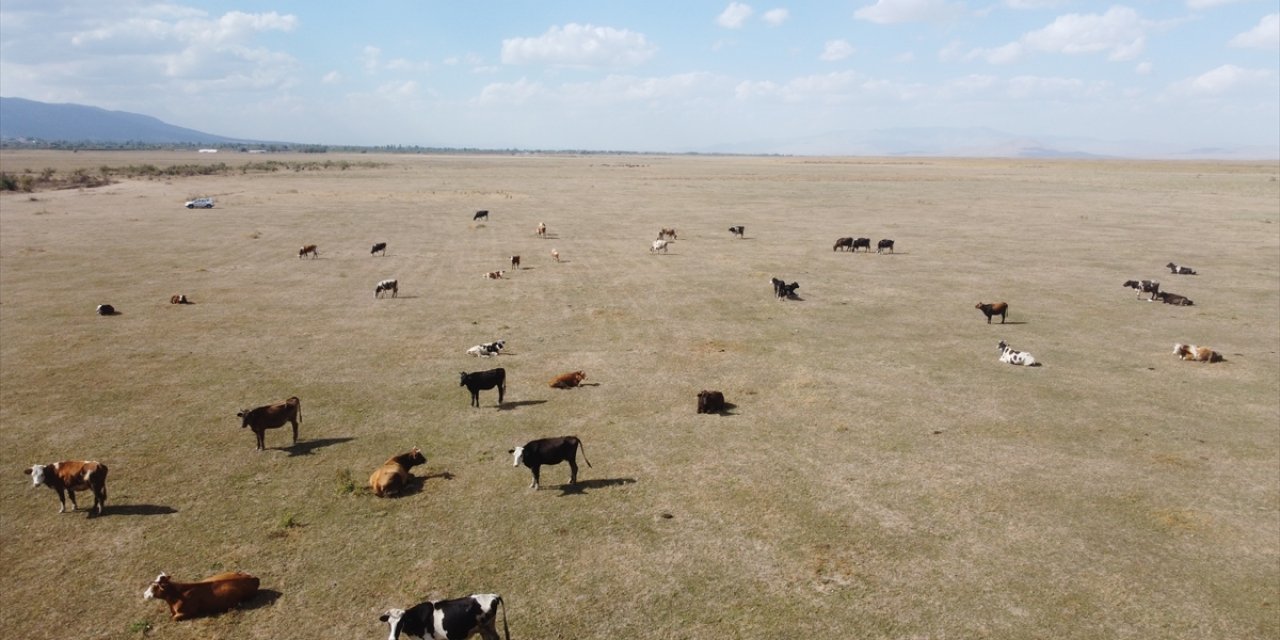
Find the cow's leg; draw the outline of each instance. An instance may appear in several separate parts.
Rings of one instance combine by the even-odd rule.
[[[471,406],[475,407],[479,407],[479,403],[478,396],[479,392],[478,388],[471,391]]]
[[[1002,324],[1004,324],[1006,319],[1006,314],[1004,313],[1002,313]]]
[[[99,516],[104,512],[107,498],[105,483],[104,485],[94,488],[94,508]]]
[[[478,627],[478,631],[482,639],[483,640],[501,640],[501,638],[494,627],[494,620],[489,620],[482,623]]]
[[[66,501],[65,496],[64,489],[59,487],[55,487],[60,501],[60,506],[59,513],[65,513],[66,509],[65,508]],[[74,509],[74,499],[73,501],[73,511]]]
[[[299,426],[296,418],[290,420],[292,427],[292,434],[293,444],[296,445],[298,437],[298,428]]]
[[[498,388],[498,393],[499,395],[498,404],[501,405],[503,404],[505,392],[505,383],[501,383],[497,386]]]
[[[569,464],[571,472],[571,480],[570,484],[577,484],[578,467],[576,463],[576,451],[575,455],[567,460]]]
[[[255,435],[256,439],[256,448],[259,452],[265,450],[265,430],[260,428],[254,430]]]

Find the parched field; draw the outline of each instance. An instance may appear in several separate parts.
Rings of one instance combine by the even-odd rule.
[[[0,194],[0,516],[0,636],[8,638],[386,638],[380,612],[434,598],[496,591],[505,598],[512,638],[589,640],[750,638],[1021,639],[1280,638],[1280,166],[1242,163],[582,156],[351,156],[350,168],[123,181],[99,189]],[[160,570],[184,581],[235,568],[261,576],[264,592],[244,609],[179,624],[141,593]],[[55,493],[31,486],[22,468],[63,459],[99,459],[110,467],[107,515],[58,514]],[[248,160],[228,154],[4,152],[3,171]],[[535,437],[577,434],[591,463],[571,489],[566,465],[545,468],[540,492],[506,451]],[[267,432],[267,452],[257,452],[236,411],[298,395],[302,400],[300,443],[291,447],[286,429]],[[419,445],[428,457],[421,488],[397,499],[375,499],[364,483],[382,461]],[[506,404],[487,390],[472,409],[458,373],[497,366],[508,370]],[[1150,277],[1197,303],[1183,308],[1137,301],[1122,281]],[[838,236],[896,239],[895,255],[832,253]],[[1176,341],[1210,346],[1227,356],[1224,364],[1183,363],[1170,353]],[[724,416],[694,414],[697,391],[718,388],[735,407]],[[1045,364],[1025,369],[996,361],[1001,338]],[[505,338],[510,353],[486,361],[463,354],[470,345]],[[1008,301],[1009,323],[987,325],[975,302]],[[581,368],[589,377],[580,389],[548,389],[552,376]],[[775,301],[769,277],[800,282],[799,300]],[[660,226],[679,230],[667,256],[647,251]],[[374,300],[375,283],[399,278],[399,299]],[[494,282],[480,274],[506,268],[516,253],[524,268]],[[215,210],[184,210],[187,198],[215,196]],[[1198,276],[1170,276],[1168,261],[1195,266]],[[317,243],[319,259],[298,260],[299,246]],[[385,258],[368,255],[375,241],[389,242]],[[185,293],[194,305],[168,305],[172,293]],[[106,301],[121,315],[93,314]]]

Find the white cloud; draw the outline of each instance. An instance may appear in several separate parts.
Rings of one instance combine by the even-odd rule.
[[[729,29],[740,29],[755,11],[748,5],[736,2],[731,2],[728,6],[716,19],[716,23],[722,27]]]
[[[762,20],[770,26],[774,27],[779,26],[788,20],[790,16],[789,10],[782,8],[777,8],[765,12],[762,16]]]
[[[1244,89],[1270,84],[1274,87],[1274,76],[1271,71],[1260,69],[1246,69],[1228,64],[1220,66],[1201,75],[1186,79],[1176,84],[1174,89],[1182,93],[1198,95],[1220,95]]]
[[[1187,0],[1186,3],[1189,8],[1194,9],[1209,9],[1242,1],[1240,0]]]
[[[1153,70],[1153,66],[1151,62],[1145,61],[1140,63],[1135,66],[1135,72],[1140,75],[1146,76],[1151,74]]]
[[[851,56],[855,51],[854,47],[845,40],[841,39],[826,42],[822,54],[818,57],[824,61],[837,61],[845,59]]]
[[[1012,9],[1021,10],[1029,10],[1051,8],[1065,4],[1067,0],[1004,0],[1004,4]]]
[[[1015,62],[1030,51],[1075,55],[1107,52],[1109,60],[1118,61],[1132,60],[1144,51],[1147,30],[1151,25],[1130,8],[1117,6],[1110,9],[1104,14],[1069,14],[1060,16],[1047,26],[1025,34],[1018,40],[996,48],[971,50],[964,59],[983,59],[993,64],[1005,64]]]
[[[514,83],[495,83],[487,85],[482,89],[477,101],[481,106],[506,106],[523,104],[545,93],[545,89],[541,84],[522,78]]]
[[[1228,44],[1233,47],[1266,50],[1273,50],[1280,49],[1280,13],[1274,13],[1263,17],[1255,27],[1234,37]]]
[[[336,70],[332,70],[324,75],[321,79],[322,83],[327,84],[339,84],[343,79],[342,74]]]
[[[545,33],[539,37],[504,39],[502,45],[502,62],[506,64],[532,64],[536,63],[572,67],[602,67],[635,66],[643,63],[654,55],[656,47],[648,42],[643,34],[624,29],[570,23],[562,27],[553,26]]]
[[[941,22],[960,17],[966,10],[964,3],[952,3],[945,0],[878,0],[874,5],[866,6],[855,11],[853,17],[879,24],[894,24],[916,22]]]
[[[758,97],[777,99],[789,103],[814,102],[842,102],[851,97],[856,91],[856,74],[851,71],[797,77],[784,84],[779,84],[769,81],[745,81],[738,84],[735,89],[735,95],[740,101]]]
[[[366,45],[361,52],[360,60],[362,65],[366,71],[371,72],[376,71],[380,64],[380,60],[381,50],[377,47],[370,45]]]

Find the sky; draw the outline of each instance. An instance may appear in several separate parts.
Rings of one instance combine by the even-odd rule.
[[[0,95],[142,113],[181,126],[235,138],[326,144],[695,152],[721,145],[901,128],[986,127],[1017,134],[1145,141],[1190,147],[1280,146],[1280,4],[1275,0],[1193,0],[1101,2],[1078,0],[720,0],[561,0],[469,2],[420,0],[302,1],[0,0]]]

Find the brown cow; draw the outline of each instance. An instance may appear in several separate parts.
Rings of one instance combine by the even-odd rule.
[[[426,463],[426,459],[417,446],[409,452],[395,456],[389,459],[370,476],[369,485],[375,495],[381,497],[397,494],[405,487],[409,485],[412,475],[409,470],[414,466]]]
[[[299,259],[309,255],[313,258],[318,257],[318,249],[316,244],[307,244],[300,248],[298,255]]]
[[[536,229],[536,235],[540,237],[546,237],[546,225],[540,221]]]
[[[190,304],[185,294],[175,294],[171,296],[170,301],[171,304]]]
[[[1224,359],[1222,355],[1208,347],[1199,346],[1187,344],[1175,343],[1173,351],[1174,355],[1178,355],[1181,360],[1189,360],[1203,362],[1219,362]]]
[[[248,427],[252,429],[256,436],[258,451],[265,450],[264,435],[266,429],[280,428],[287,422],[292,423],[293,439],[293,444],[297,444],[298,427],[301,420],[300,400],[295,396],[284,401],[251,409],[241,410],[236,416],[242,418],[242,428]]]
[[[702,390],[697,395],[697,414],[722,413],[726,407],[723,393],[719,391],[709,390]]]
[[[582,371],[576,371],[574,372],[562,374],[553,379],[549,384],[551,387],[565,389],[579,386],[582,381],[586,379],[586,374]]]
[[[218,574],[194,583],[181,583],[173,581],[162,572],[144,592],[144,599],[160,599],[168,604],[172,619],[176,621],[223,612],[256,595],[260,582],[258,578],[247,573],[237,571]]]
[[[988,325],[991,322],[991,318],[995,315],[1000,315],[1004,325],[1008,306],[1006,302],[985,303],[979,302],[974,307],[980,310],[986,315]]]
[[[59,513],[65,513],[66,497],[68,493],[73,506],[73,511],[78,510],[75,491],[91,490],[94,498],[94,503],[89,516],[102,515],[107,497],[105,485],[108,469],[106,465],[96,461],[72,461],[68,460],[45,465],[34,465],[23,472],[31,475],[33,488],[43,484],[52,488],[57,492],[61,505]]]

